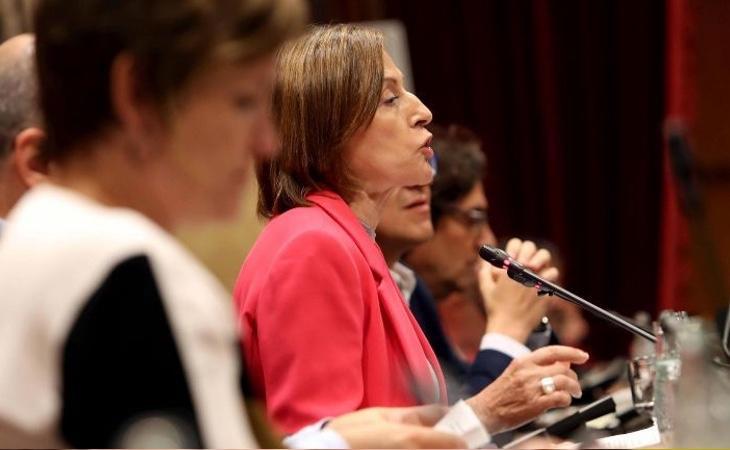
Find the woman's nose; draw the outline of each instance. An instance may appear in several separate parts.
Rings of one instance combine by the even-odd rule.
[[[415,101],[415,110],[412,119],[411,125],[415,127],[424,127],[428,125],[432,121],[433,117],[432,112],[422,103],[418,97],[410,93]]]

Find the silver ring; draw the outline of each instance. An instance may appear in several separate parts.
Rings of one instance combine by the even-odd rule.
[[[543,394],[548,395],[549,395],[556,391],[556,386],[553,377],[547,376],[549,377],[543,377],[540,381],[540,383]]]

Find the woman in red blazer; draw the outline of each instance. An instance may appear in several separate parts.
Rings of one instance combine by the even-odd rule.
[[[283,138],[282,156],[258,171],[261,194],[259,209],[272,218],[249,254],[240,273],[235,290],[247,363],[255,389],[265,397],[268,414],[288,433],[322,418],[370,406],[401,406],[446,400],[442,375],[436,358],[400,295],[372,233],[377,225],[380,205],[395,186],[428,183],[432,180],[430,134],[425,127],[431,120],[431,112],[403,86],[403,77],[383,49],[382,36],[374,30],[344,25],[317,29],[287,47],[280,55],[274,101],[275,117]],[[328,58],[312,58],[319,48],[329,48]],[[320,87],[317,93],[307,90],[308,82]],[[305,111],[310,122],[296,123]]]
[[[349,24],[314,28],[309,34],[285,46],[278,58],[273,103],[274,117],[280,131],[282,148],[277,157],[256,169],[260,187],[259,212],[270,220],[250,252],[239,274],[234,293],[243,335],[245,357],[256,392],[264,398],[269,416],[288,433],[320,419],[370,406],[397,406],[446,401],[443,376],[433,352],[398,291],[374,236],[383,203],[396,187],[429,184],[432,178],[429,124],[432,113],[404,87],[403,76],[384,49],[381,33]],[[534,379],[529,390],[533,398],[541,395],[539,379]],[[555,380],[574,390],[577,383]],[[551,369],[556,374],[569,370],[562,366]],[[540,372],[525,370],[533,379]]]

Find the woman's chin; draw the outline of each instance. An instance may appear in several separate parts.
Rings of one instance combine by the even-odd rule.
[[[434,170],[429,163],[427,166],[422,176],[423,180],[422,182],[418,183],[418,185],[424,185],[431,184],[433,181],[435,175],[435,171]]]
[[[434,172],[430,165],[426,163],[425,167],[419,167],[418,171],[401,171],[394,180],[397,186],[424,186],[432,183],[434,176]]]

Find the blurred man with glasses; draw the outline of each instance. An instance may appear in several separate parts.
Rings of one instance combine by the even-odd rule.
[[[547,308],[547,302],[537,297],[535,290],[525,288],[508,278],[503,270],[495,269],[480,260],[477,249],[483,244],[495,245],[496,240],[488,221],[488,203],[482,180],[485,172],[486,160],[477,136],[462,127],[452,126],[447,129],[431,127],[434,134],[433,145],[437,160],[437,173],[432,185],[402,188],[392,195],[385,207],[376,237],[395,280],[432,346],[448,379],[450,399],[456,399],[480,390],[499,376],[514,358],[531,352],[526,344],[532,332],[541,322]],[[476,357],[469,363],[446,336],[438,314],[437,304],[454,293],[478,299],[488,318]],[[531,242],[511,239],[505,249],[516,259],[548,279],[557,279],[558,271],[552,266],[550,253]]]

